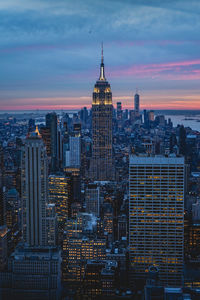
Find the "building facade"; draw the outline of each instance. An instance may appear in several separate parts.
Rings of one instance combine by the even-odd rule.
[[[135,115],[137,118],[140,114],[140,97],[138,93],[136,93],[134,97],[134,105]]]
[[[59,231],[63,231],[67,220],[69,216],[70,212],[71,198],[71,180],[70,176],[66,176],[66,175],[61,174],[59,175],[49,175],[49,201],[51,204],[55,204],[55,208],[57,216],[58,226]]]
[[[100,210],[100,187],[99,187],[95,184],[89,184],[87,188],[86,189],[85,194],[86,212],[88,213],[92,213],[96,216],[99,216]]]
[[[31,247],[36,246],[45,246],[47,241],[46,240],[46,209],[48,185],[47,162],[46,150],[42,138],[38,132],[34,132],[29,135],[25,142],[25,145],[22,151],[22,169],[21,173],[22,195],[22,208],[23,238],[25,243]]]
[[[1,296],[3,300],[12,299],[17,299],[23,300],[32,299],[39,300],[37,299],[50,300],[56,300],[60,299],[61,285],[61,256],[59,251],[55,248],[30,248],[18,247],[15,251],[9,258],[7,271],[0,273],[0,290]]]
[[[46,128],[49,130],[50,134],[50,147],[51,165],[51,169],[52,171],[56,171],[58,168],[58,153],[59,155],[58,146],[58,123],[57,114],[54,112],[50,113],[49,112],[46,116]]]
[[[112,145],[112,117],[113,111],[112,98],[112,94],[111,90],[110,85],[106,80],[104,70],[103,49],[102,54],[100,70],[100,75],[94,87],[93,95],[92,110],[92,157],[91,176],[94,180],[101,181],[108,181],[113,180],[114,175],[113,168]]]
[[[81,140],[80,136],[70,136],[69,141],[70,152],[69,153],[69,166],[72,167],[76,168],[80,168],[81,162]]]
[[[129,232],[130,254],[131,274],[133,279],[137,280],[145,280],[149,267],[153,265],[158,267],[160,279],[163,284],[170,285],[178,285],[182,284],[183,268],[184,226],[184,157],[164,157],[160,156],[154,157],[130,155],[129,182],[130,186],[129,205]]]

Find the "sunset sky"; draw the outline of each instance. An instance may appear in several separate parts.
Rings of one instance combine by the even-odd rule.
[[[103,40],[106,77],[111,85],[113,96],[113,104],[120,100],[124,108],[131,108],[133,104],[133,96],[137,87],[141,96],[141,108],[152,109],[200,109],[200,1],[172,0],[41,0],[0,0],[0,110],[51,109],[71,109],[91,106],[93,86],[99,75],[99,69],[101,49],[101,44]]]

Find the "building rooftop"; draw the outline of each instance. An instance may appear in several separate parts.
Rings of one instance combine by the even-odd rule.
[[[138,156],[134,155],[130,155],[130,164],[139,164],[143,165],[150,164],[148,165],[155,164],[184,164],[184,157],[167,157],[159,155],[155,156],[150,156],[144,155]]]
[[[31,248],[20,246],[15,249],[11,256],[12,257],[16,260],[39,260],[58,260],[60,256],[60,250],[56,247],[49,247],[39,248],[41,247],[35,248]]]

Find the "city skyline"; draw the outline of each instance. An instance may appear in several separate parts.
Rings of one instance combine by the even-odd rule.
[[[199,82],[200,76],[200,62],[199,53],[200,43],[198,36],[200,25],[198,14],[200,7],[199,2],[175,1],[135,1],[133,5],[132,1],[106,1],[93,3],[89,0],[83,2],[45,1],[16,1],[10,0],[0,4],[0,30],[2,34],[0,45],[1,62],[0,87],[1,92],[0,101],[0,110],[71,109],[78,109],[84,106],[91,107],[92,98],[93,80],[98,77],[98,65],[100,61],[100,44],[103,39],[107,76],[112,86],[113,96],[113,104],[121,100],[123,108],[133,108],[134,96],[137,87],[141,98],[141,109],[198,109],[200,94]]]

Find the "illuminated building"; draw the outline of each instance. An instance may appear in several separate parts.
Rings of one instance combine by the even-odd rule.
[[[49,178],[49,203],[54,204],[55,204],[55,208],[57,216],[59,234],[60,232],[62,236],[62,234],[67,220],[70,214],[71,196],[71,180],[70,176],[62,175],[63,174],[59,175],[50,175]]]
[[[51,139],[50,128],[42,127],[41,126],[40,131],[41,135],[43,140],[46,147],[46,152],[48,157],[52,156],[51,155]]]
[[[95,260],[88,260],[85,269],[82,292],[86,299],[99,299],[98,297],[96,296],[100,296],[102,300],[103,298],[102,297],[111,296],[113,296],[116,288],[117,288],[117,276],[118,266],[116,262],[115,261],[94,259]]]
[[[94,87],[93,95],[92,110],[92,153],[91,176],[95,181],[106,181],[113,180],[114,176],[113,168],[112,147],[112,116],[113,112],[112,99],[112,94],[111,90],[110,85],[106,80],[104,72],[103,49],[102,47],[102,53],[100,70],[100,74],[99,78]]]
[[[64,234],[63,244],[62,259],[62,274],[64,282],[79,284],[83,277],[85,264],[88,259],[95,259],[97,258],[101,260],[106,258],[106,240],[103,238],[98,238],[96,234],[97,227],[96,218],[94,215],[86,213],[79,213],[76,219],[72,219],[68,220],[66,226]]]
[[[103,222],[104,233],[106,234],[110,242],[111,240],[112,242],[113,234],[113,209],[111,204],[109,203],[104,203],[103,206],[103,212],[102,216]]]
[[[107,261],[106,267],[102,269],[101,274],[102,293],[105,296],[114,296],[115,289],[116,289],[118,285],[117,286],[118,281],[117,279],[118,267],[117,262],[113,261]]]
[[[60,251],[55,247],[48,245],[47,238],[50,238],[49,242],[53,245],[55,238],[55,229],[52,223],[53,219],[53,212],[48,205],[47,184],[48,186],[47,160],[45,146],[37,128],[36,131],[31,133],[26,139],[25,144],[22,150],[22,194],[23,236],[24,243],[18,245],[15,250],[11,255],[8,260],[7,268],[0,275],[0,291],[3,299],[18,299],[22,300],[29,299],[50,299],[55,300],[60,299],[61,256]]]
[[[65,167],[64,170],[65,174],[71,178],[71,188],[72,202],[81,202],[81,185],[80,172],[80,168],[69,167]]]
[[[10,239],[8,239],[8,254],[12,253],[13,252],[21,237],[21,207],[19,195],[16,189],[11,189],[5,194],[6,202],[6,223],[9,230],[9,233],[8,238],[10,235]]]
[[[24,147],[22,151],[22,205],[23,209],[22,213],[23,233],[23,238],[26,244],[30,246],[42,246],[46,245],[46,216],[47,190],[47,183],[48,185],[47,176],[47,160],[45,147],[42,139],[38,131],[31,133],[26,139]]]
[[[148,272],[149,266],[154,265],[158,267],[161,281],[163,284],[174,285],[179,285],[182,283],[183,269],[183,254],[184,232],[184,171],[185,169],[183,157],[166,157],[158,156],[152,157],[131,155],[130,158],[129,181],[130,186],[129,213],[129,232],[130,254],[130,261],[132,272],[132,278],[136,280],[141,280],[146,278],[146,273]]]
[[[58,167],[58,156],[59,152],[58,141],[58,135],[57,120],[57,116],[55,112],[51,112],[53,113],[48,113],[46,116],[46,126],[41,128],[41,133],[42,137],[47,149],[47,154],[50,159],[51,157],[51,171],[56,171]]]
[[[80,237],[72,237],[67,240],[66,248],[67,266],[67,271],[66,273],[67,277],[67,281],[68,283],[72,283],[74,282],[78,284],[82,281],[85,267],[84,264],[85,263],[90,259],[95,259],[104,260],[106,256],[106,243],[105,239],[90,238],[82,236],[78,236]]]
[[[135,96],[134,97],[134,106],[135,116],[138,117],[139,117],[140,113],[140,97],[138,93],[136,92]]]
[[[100,260],[96,259],[94,260],[88,260],[86,264],[84,277],[83,284],[83,295],[85,295],[85,297],[91,297],[91,298],[102,294],[101,274],[102,269],[105,267],[106,261],[104,260]]]
[[[100,204],[100,188],[95,184],[89,184],[87,188],[86,187],[85,196],[86,212],[91,213],[92,213],[96,216],[99,216]]]

